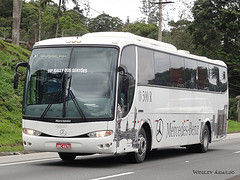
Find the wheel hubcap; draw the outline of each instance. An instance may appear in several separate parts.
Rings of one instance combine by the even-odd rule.
[[[146,140],[144,136],[142,135],[140,135],[139,140],[139,147],[138,152],[140,156],[144,155],[146,151]]]
[[[204,147],[206,148],[208,145],[208,135],[207,131],[204,131],[203,142]]]

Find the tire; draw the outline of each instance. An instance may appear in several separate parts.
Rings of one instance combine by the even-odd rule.
[[[204,153],[208,151],[209,144],[210,140],[210,134],[209,129],[205,124],[202,134],[201,142],[202,143],[198,144],[198,151],[202,153]]]
[[[145,130],[142,128],[141,128],[138,135],[138,151],[136,152],[128,153],[128,156],[132,162],[137,163],[142,163],[145,159],[147,153],[148,147],[148,141]]]
[[[68,153],[59,153],[61,152],[58,153],[60,158],[64,161],[72,161],[76,158],[76,154]]]
[[[186,146],[187,150],[191,152],[195,152],[204,153],[208,151],[210,139],[210,134],[208,126],[205,125],[203,130],[202,133],[201,142],[199,144]]]

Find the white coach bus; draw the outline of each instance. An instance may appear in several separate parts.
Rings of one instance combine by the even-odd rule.
[[[224,62],[194,55],[182,50],[177,50],[173,45],[137,36],[129,33],[117,32],[88,33],[80,37],[72,37],[52,39],[41,41],[35,44],[32,51],[29,63],[21,63],[17,65],[14,80],[15,89],[18,83],[18,75],[17,71],[19,66],[27,67],[27,73],[24,93],[23,108],[22,133],[24,149],[29,150],[57,152],[62,160],[74,160],[78,155],[98,153],[118,154],[125,153],[135,162],[143,162],[147,152],[156,149],[174,146],[181,146],[193,151],[206,152],[210,142],[222,139],[226,136],[228,109],[228,93],[227,68]]]

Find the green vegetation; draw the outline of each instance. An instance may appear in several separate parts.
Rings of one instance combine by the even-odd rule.
[[[229,119],[236,121],[237,121],[238,117],[237,106],[237,99],[235,98],[230,98],[229,101]]]
[[[20,71],[22,80],[17,91],[13,89],[13,77],[15,66],[18,62],[23,61],[21,60],[27,61],[30,54],[30,52],[24,49],[5,42],[0,40],[0,97],[0,151],[8,151],[23,150],[21,136],[21,121],[22,117],[21,112],[21,107],[23,87],[24,70]]]
[[[240,123],[232,120],[229,120],[228,123],[228,128],[227,132],[230,133],[240,132]]]

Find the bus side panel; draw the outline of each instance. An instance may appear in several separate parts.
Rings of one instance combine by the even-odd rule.
[[[138,86],[137,91],[138,98],[136,100],[137,118],[138,120],[149,119],[152,127],[152,148],[160,148],[172,146],[180,146],[200,143],[203,126],[208,122],[210,124],[213,141],[226,135],[226,110],[226,94],[193,91],[189,91],[178,89],[171,89],[158,87]]]

